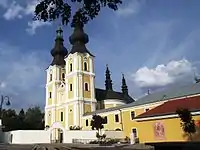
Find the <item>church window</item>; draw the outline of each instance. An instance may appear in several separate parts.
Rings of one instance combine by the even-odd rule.
[[[88,119],[86,119],[86,126],[88,126]]]
[[[117,114],[115,114],[115,122],[119,122],[119,115]]]
[[[52,74],[50,74],[50,81],[52,81]]]
[[[62,73],[62,80],[65,81],[65,73]]]
[[[52,98],[52,94],[53,93],[49,92],[49,98]]]
[[[72,91],[72,84],[70,84],[70,91]]]
[[[60,115],[61,119],[60,117],[61,121],[63,121],[63,113],[62,111]]]
[[[72,63],[70,63],[70,71],[71,73],[73,68],[72,67]]]
[[[131,119],[132,121],[135,117],[135,111],[131,111]]]
[[[87,62],[84,62],[84,71],[87,71],[88,70],[87,66]]]
[[[104,119],[104,124],[107,124],[107,116],[105,116]]]
[[[84,87],[85,85],[84,89],[85,87],[85,91],[89,91],[89,88],[88,83],[85,83]]]
[[[135,138],[137,138],[137,129],[136,128],[132,128],[132,133],[133,133]]]

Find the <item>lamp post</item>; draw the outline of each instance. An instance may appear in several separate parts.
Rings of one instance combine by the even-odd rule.
[[[7,96],[1,95],[1,99],[0,108],[0,119],[2,119],[2,108],[5,101],[6,103],[6,105],[9,106],[10,104],[9,96]]]

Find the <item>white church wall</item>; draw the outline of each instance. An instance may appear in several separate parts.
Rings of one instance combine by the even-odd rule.
[[[49,131],[41,130],[19,130],[15,131],[10,131],[10,138],[6,139],[8,140],[12,140],[10,141],[9,142],[9,143],[16,144],[25,144],[42,143],[50,143],[50,133]]]
[[[123,131],[102,131],[103,135],[105,133],[107,138],[118,139],[125,139],[125,136]]]
[[[84,140],[97,140],[96,135],[96,131],[83,131],[79,130],[75,131],[75,130],[73,131],[66,131],[66,135],[65,133],[66,136],[64,138],[64,143],[72,143],[73,141],[73,139]]]
[[[96,135],[97,131],[96,130],[88,131],[83,131],[79,130],[75,131],[76,130],[72,131],[65,131],[66,133],[64,139],[64,143],[72,143],[74,139],[75,140],[78,140],[84,142],[82,143],[86,142],[86,143],[90,141],[97,140]],[[123,131],[102,131],[102,134],[106,133],[106,138],[119,139],[124,139],[125,137]]]

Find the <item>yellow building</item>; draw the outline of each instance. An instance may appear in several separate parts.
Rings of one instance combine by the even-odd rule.
[[[140,142],[169,141],[176,141],[185,140],[181,135],[183,134],[180,125],[180,121],[175,114],[175,108],[169,112],[167,111],[163,113],[161,112],[155,113],[157,109],[164,107],[170,102],[177,102],[184,98],[190,101],[190,97],[195,97],[195,102],[198,102],[200,91],[200,84],[189,85],[184,87],[166,90],[155,93],[151,93],[135,101],[128,93],[128,88],[123,74],[122,77],[122,92],[115,92],[112,87],[112,82],[108,65],[106,69],[105,89],[99,89],[95,87],[94,57],[85,46],[89,40],[88,35],[83,30],[83,26],[77,25],[74,29],[73,34],[68,38],[72,46],[71,50],[68,52],[63,43],[62,29],[57,30],[57,36],[55,41],[55,45],[51,52],[53,57],[53,61],[47,69],[46,94],[45,119],[45,126],[53,127],[58,122],[62,125],[52,132],[52,135],[56,141],[62,132],[59,128],[69,130],[73,128],[80,128],[83,130],[91,130],[90,122],[93,114],[97,114],[106,117],[107,122],[104,126],[104,130],[122,130],[126,136],[130,137],[131,132],[138,138]],[[155,130],[155,124],[164,128],[164,138],[159,139],[155,138],[156,131]],[[200,103],[193,112],[195,119],[200,120],[199,115]],[[188,107],[181,102],[176,104],[177,107]],[[174,132],[173,127],[176,129],[176,136]],[[194,105],[188,108],[193,109]],[[148,113],[152,113],[149,117]]]

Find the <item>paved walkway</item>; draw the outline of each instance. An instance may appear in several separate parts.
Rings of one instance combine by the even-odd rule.
[[[0,144],[0,150],[153,150],[152,147],[146,146],[141,144],[135,145],[124,145],[106,146],[101,146],[90,144],[39,144],[31,145],[33,144],[27,145],[21,144],[23,145],[17,144],[19,145],[11,144],[12,145],[4,144]]]

